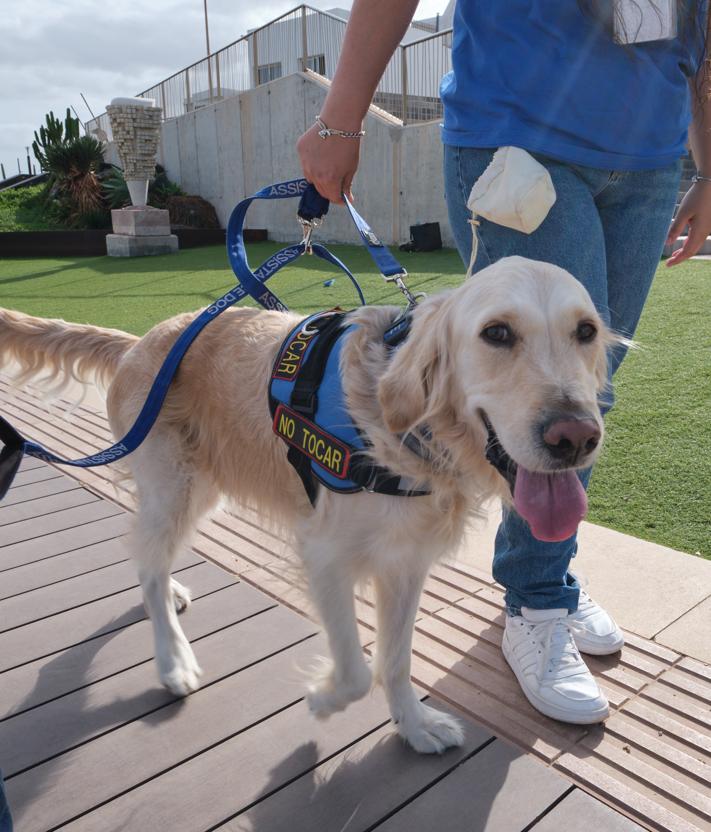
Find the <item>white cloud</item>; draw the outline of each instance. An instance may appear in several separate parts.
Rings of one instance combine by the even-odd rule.
[[[3,46],[0,52],[0,159],[8,175],[17,170],[17,156],[26,171],[25,150],[49,109],[62,118],[68,106],[74,106],[84,121],[91,118],[79,94],[83,92],[97,116],[114,96],[136,94],[203,57],[205,50],[203,0],[121,0],[111,3],[86,0],[16,0],[11,9],[3,8]],[[208,0],[211,49],[215,51],[298,4],[295,0],[263,0],[251,5],[239,0]],[[418,16],[428,16],[444,9],[447,0],[423,0],[418,9]],[[316,0],[309,4],[319,8],[350,7],[350,0]]]

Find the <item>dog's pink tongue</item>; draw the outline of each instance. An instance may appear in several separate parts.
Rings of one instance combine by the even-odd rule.
[[[514,503],[516,510],[528,523],[534,536],[538,539],[547,542],[556,542],[565,540],[574,534],[580,522],[587,513],[587,497],[584,489],[574,470],[553,474],[531,472],[519,465],[517,471],[514,492]]]

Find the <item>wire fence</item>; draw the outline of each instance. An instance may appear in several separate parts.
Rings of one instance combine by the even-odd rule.
[[[348,22],[335,15],[301,5],[140,93],[138,97],[152,99],[161,107],[163,120],[175,118],[294,72],[309,70],[328,78],[334,74]],[[451,28],[428,35],[420,39],[399,46],[386,68],[373,99],[374,103],[407,123],[420,122],[442,118],[442,106],[439,97],[439,84],[443,75],[451,70]],[[111,141],[111,128],[108,115],[104,113],[87,123],[86,131],[105,141]]]

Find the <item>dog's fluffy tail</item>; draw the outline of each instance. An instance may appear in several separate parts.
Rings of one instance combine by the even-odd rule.
[[[20,312],[0,308],[0,367],[13,360],[20,366],[16,380],[22,382],[45,371],[59,389],[72,379],[79,381],[97,381],[105,387],[110,383],[124,354],[139,340],[137,336],[118,330],[101,328],[89,325],[74,324],[59,320],[33,317]]]

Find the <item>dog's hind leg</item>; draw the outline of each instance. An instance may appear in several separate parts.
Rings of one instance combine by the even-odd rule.
[[[191,466],[185,449],[177,436],[164,429],[155,431],[131,461],[131,467],[138,488],[139,506],[132,544],[146,609],[151,619],[154,632],[156,661],[161,682],[176,695],[184,696],[198,687],[200,670],[191,647],[181,628],[176,614],[189,604],[189,591],[169,575],[173,560],[194,529],[201,515],[215,503],[218,495],[214,488],[203,481]]]
[[[337,711],[343,710],[348,704],[365,696],[371,688],[372,674],[367,664],[359,641],[354,602],[354,579],[345,565],[333,554],[333,544],[321,541],[301,547],[312,598],[316,606],[327,635],[333,663],[326,663],[322,671],[317,673],[308,690],[307,699],[311,712],[319,718],[325,718]]]
[[[376,678],[383,686],[393,719],[399,733],[419,753],[441,753],[448,747],[461,745],[463,741],[462,728],[456,719],[419,701],[410,681],[413,630],[420,594],[428,570],[415,567],[416,560],[405,552],[401,562],[408,563],[407,570],[377,573],[375,580],[377,633],[376,648]]]

